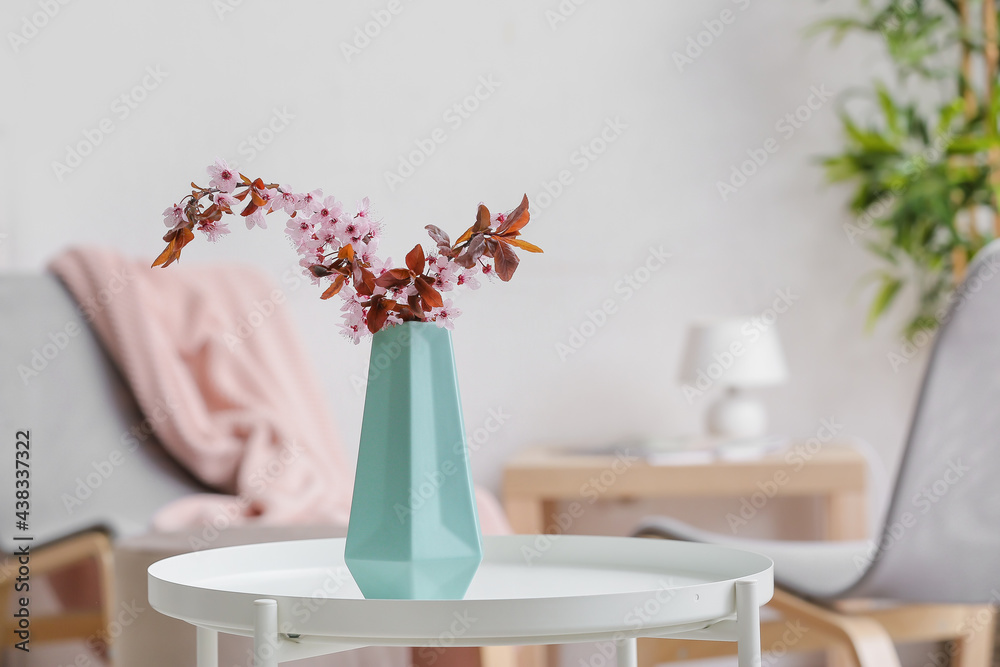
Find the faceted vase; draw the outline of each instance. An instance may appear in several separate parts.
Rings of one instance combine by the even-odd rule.
[[[373,338],[353,499],[345,551],[345,562],[366,599],[462,599],[482,559],[481,537],[469,464],[450,332],[433,323],[409,322],[379,331]]]

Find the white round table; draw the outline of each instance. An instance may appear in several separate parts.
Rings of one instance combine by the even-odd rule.
[[[163,559],[148,568],[148,599],[154,610],[197,626],[198,667],[217,667],[218,632],[254,637],[256,667],[274,667],[281,662],[373,645],[445,648],[453,646],[523,645],[615,641],[620,666],[635,667],[637,637],[668,637],[738,642],[739,667],[757,667],[760,663],[759,607],[773,595],[773,563],[762,555],[712,545],[647,539],[582,536],[520,535],[483,538],[484,560],[463,600],[365,600],[345,565],[343,538],[269,543],[206,550]]]

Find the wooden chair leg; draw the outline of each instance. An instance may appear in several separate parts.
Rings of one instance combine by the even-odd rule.
[[[518,656],[517,651],[518,647],[514,646],[488,646],[480,648],[480,667],[517,667],[518,663]]]
[[[770,604],[788,619],[800,621],[806,629],[818,631],[829,636],[845,647],[849,660],[858,667],[900,667],[900,662],[891,637],[885,629],[876,621],[866,618],[846,616],[818,606],[780,589],[776,589]]]
[[[954,641],[954,654],[950,663],[951,667],[989,667],[992,663],[996,617],[996,608],[991,606],[970,607],[970,615],[966,630]]]

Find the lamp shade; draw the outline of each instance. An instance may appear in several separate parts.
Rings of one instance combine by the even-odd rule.
[[[766,324],[758,317],[748,318],[728,319],[710,323],[695,324],[689,329],[681,369],[681,382],[698,385],[703,388],[706,384],[730,387],[760,387],[780,384],[788,380],[788,370],[774,323]]]

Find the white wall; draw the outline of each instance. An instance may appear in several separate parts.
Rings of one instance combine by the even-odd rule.
[[[161,250],[162,209],[180,197],[216,154],[239,160],[244,171],[304,188],[322,187],[348,201],[369,194],[388,225],[386,245],[397,258],[434,222],[457,234],[469,224],[479,201],[509,209],[526,190],[537,211],[525,237],[546,249],[544,256],[526,256],[514,281],[465,295],[455,338],[468,428],[475,429],[493,408],[511,415],[505,427],[473,455],[477,480],[496,489],[504,460],[522,446],[540,442],[597,444],[626,434],[689,434],[700,428],[704,403],[688,405],[675,381],[685,326],[694,318],[761,312],[785,289],[797,298],[778,323],[793,376],[788,385],[763,392],[776,431],[810,437],[826,416],[844,423],[843,432],[868,439],[889,467],[895,466],[919,377],[920,359],[894,373],[885,355],[898,348],[897,322],[863,335],[865,300],[857,282],[875,263],[844,235],[846,190],[826,187],[815,157],[840,145],[835,101],[827,101],[788,138],[774,124],[807,100],[814,86],[837,92],[867,81],[883,65],[875,44],[851,40],[837,50],[802,35],[805,25],[852,2],[674,2],[589,0],[552,29],[556,0],[491,2],[401,0],[403,10],[349,63],[340,50],[386,1],[341,3],[244,1],[220,18],[212,0],[70,2],[15,53],[7,35],[40,8],[38,0],[7,0],[2,8],[0,158],[0,254],[7,268],[37,270],[69,243],[105,243],[149,259]],[[352,346],[333,333],[339,312],[306,284],[288,292],[351,451],[356,448],[363,397],[350,381],[365,374],[367,348]],[[275,223],[268,232],[238,230],[216,248],[200,241],[185,254],[188,262],[243,259],[281,276],[296,260]],[[412,177],[391,192],[383,176],[436,127],[446,128],[447,139]],[[563,362],[554,348],[609,297],[620,308],[584,347]],[[725,203],[716,183],[771,136],[780,149]],[[661,244],[673,257],[627,302],[613,285]],[[52,165],[106,117],[115,128],[78,167],[59,181]],[[672,55],[725,9],[735,19],[681,72]],[[443,114],[475,89],[481,76],[501,84],[459,128],[450,127]],[[581,172],[573,153],[600,133],[609,118],[628,126],[603,154]],[[295,116],[264,150],[249,160],[240,143],[267,126],[276,107]],[[148,66],[168,74],[126,118],[116,99],[141,83]],[[574,181],[542,212],[539,194],[564,169]]]

